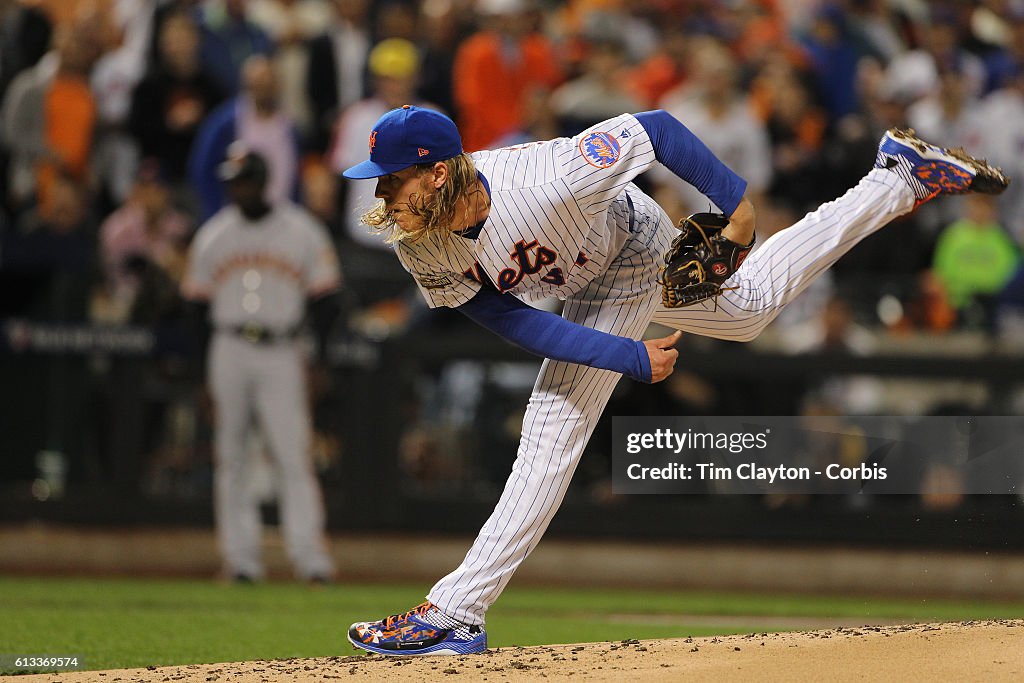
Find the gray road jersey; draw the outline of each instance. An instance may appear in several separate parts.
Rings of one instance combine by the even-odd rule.
[[[211,318],[215,327],[233,327],[249,323],[254,323],[283,333],[299,324],[304,314],[306,298],[339,287],[340,274],[336,255],[325,227],[305,209],[289,203],[276,205],[269,214],[254,222],[247,220],[234,204],[227,206],[212,217],[199,229],[192,243],[183,292],[191,298],[208,299],[211,303]]]

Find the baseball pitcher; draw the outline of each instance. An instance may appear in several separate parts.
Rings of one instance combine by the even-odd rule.
[[[384,114],[370,134],[369,159],[344,171],[348,178],[376,178],[379,203],[363,220],[386,234],[431,307],[452,307],[505,338],[545,358],[527,409],[517,458],[499,501],[460,566],[436,583],[421,606],[380,620],[353,624],[347,634],[353,646],[384,655],[465,654],[486,649],[485,615],[520,564],[537,544],[558,507],[605,404],[622,373],[641,382],[659,382],[671,374],[679,352],[672,348],[682,331],[739,341],[752,340],[786,305],[859,240],[939,194],[1002,191],[1009,182],[1001,172],[959,150],[947,150],[924,143],[909,131],[891,130],[881,139],[875,168],[842,197],[824,205],[753,251],[755,214],[743,180],[721,163],[684,125],[663,111],[625,114],[598,124],[576,136],[465,155],[454,122],[435,112],[408,106]],[[709,197],[724,214],[692,216],[677,226],[632,180],[658,162]],[[565,300],[562,316],[532,308],[528,301],[553,296]],[[651,321],[679,330],[666,338],[639,341]]]

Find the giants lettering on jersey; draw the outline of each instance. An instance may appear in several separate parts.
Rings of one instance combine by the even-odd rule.
[[[523,239],[515,244],[514,251],[509,255],[518,264],[518,268],[506,268],[499,273],[497,285],[500,291],[508,291],[521,282],[524,276],[538,273],[545,267],[556,262],[558,255],[555,251],[539,244],[537,240],[533,240],[528,243]],[[550,284],[560,285],[564,283],[564,276],[560,268],[552,268],[541,280]],[[531,262],[530,252],[536,249],[536,260]]]
[[[212,274],[213,281],[218,284],[233,273],[240,270],[259,269],[275,272],[284,277],[295,282],[302,282],[302,270],[283,257],[271,251],[254,251],[234,254],[230,254],[215,265]]]

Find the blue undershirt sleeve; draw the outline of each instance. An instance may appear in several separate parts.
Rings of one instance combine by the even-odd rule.
[[[744,196],[747,183],[730,169],[711,152],[704,143],[679,121],[663,110],[654,110],[634,115],[650,137],[657,160],[678,176],[689,183],[713,201],[727,216],[731,216]]]
[[[513,296],[498,293],[495,289],[485,286],[473,298],[456,309],[477,323],[514,344],[534,354],[555,360],[564,361],[617,372],[642,382],[651,383],[651,367],[646,347],[642,342],[596,330],[569,321],[556,314],[530,307]]]

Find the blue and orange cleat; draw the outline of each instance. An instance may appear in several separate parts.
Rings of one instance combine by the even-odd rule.
[[[348,640],[353,646],[372,653],[390,656],[460,655],[482,652],[487,649],[486,633],[481,626],[467,625],[450,618],[428,601],[407,612],[390,616],[378,622],[360,622],[352,625],[348,632]]]
[[[916,137],[913,129],[892,128],[885,133],[880,142],[875,164],[876,168],[892,169],[908,182],[914,191],[918,205],[942,194],[963,194],[970,193],[999,194],[1007,188],[1009,179],[1002,170],[970,155],[961,148],[948,149],[929,144]]]

